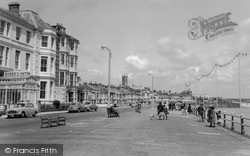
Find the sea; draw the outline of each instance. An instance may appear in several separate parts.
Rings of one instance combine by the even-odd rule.
[[[244,120],[244,125],[248,125],[246,126],[244,126],[245,132],[246,135],[250,136],[250,103],[242,103],[241,106],[241,108],[219,108],[216,110],[220,110],[224,113],[228,114],[232,114],[236,116],[240,116],[242,113],[243,118],[247,118],[245,119]],[[235,123],[235,130],[240,132],[241,128],[240,125]],[[235,122],[240,123],[240,119],[237,117],[235,117],[234,120]],[[227,121],[226,125],[228,126],[226,127],[231,127],[231,122]],[[227,116],[226,119],[230,119],[231,121],[231,116]]]

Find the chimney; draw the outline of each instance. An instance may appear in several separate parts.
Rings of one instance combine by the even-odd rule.
[[[9,6],[9,11],[19,16],[19,8],[20,4],[17,2],[12,2],[8,4]]]

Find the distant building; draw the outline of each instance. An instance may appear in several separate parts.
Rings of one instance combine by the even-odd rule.
[[[123,86],[127,87],[128,85],[128,75],[122,75],[122,86]]]

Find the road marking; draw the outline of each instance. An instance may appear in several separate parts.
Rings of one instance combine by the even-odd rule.
[[[198,132],[199,134],[212,135],[222,135],[219,133],[214,133],[202,132]]]

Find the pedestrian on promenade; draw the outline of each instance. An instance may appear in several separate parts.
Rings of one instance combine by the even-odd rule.
[[[208,111],[207,118],[208,116],[208,122],[210,123],[209,127],[215,127],[216,119],[216,115],[214,106],[210,105]]]
[[[188,110],[187,110],[190,115],[192,112],[192,108],[190,103],[188,106]]]
[[[163,115],[163,118],[166,118],[164,112],[164,107],[160,101],[159,104],[157,107],[157,114],[160,118],[160,115]]]
[[[221,125],[222,122],[221,117],[221,112],[220,109],[217,113],[216,111],[217,123],[219,125]]]
[[[166,105],[164,105],[164,113],[166,118],[165,118],[167,121],[167,116],[169,113],[168,109]]]
[[[199,121],[202,122],[204,122],[204,117],[205,107],[204,109],[202,102],[197,109],[199,117]]]
[[[187,115],[187,108],[186,103],[184,103],[181,108],[182,114],[183,116],[184,114]]]

